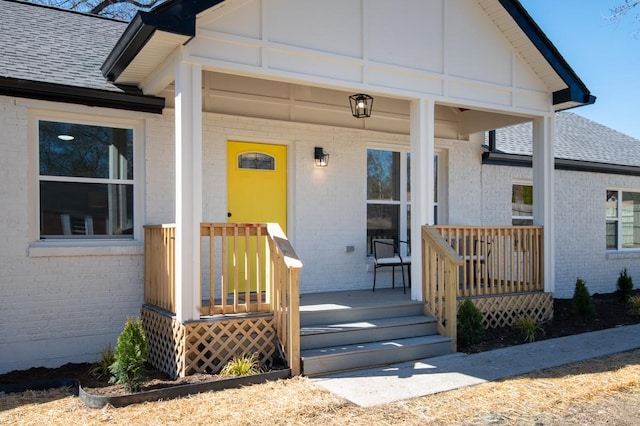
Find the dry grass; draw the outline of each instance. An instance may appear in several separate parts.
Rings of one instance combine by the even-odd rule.
[[[203,394],[175,400],[134,405],[117,409],[109,407],[99,410],[87,408],[77,399],[64,390],[37,392],[0,396],[0,424],[39,425],[43,424],[76,425],[97,424],[116,425],[171,425],[175,424],[202,425],[220,424],[225,425],[343,425],[348,424],[379,425],[402,424],[408,425],[441,424],[635,424],[640,414],[640,350],[569,365],[503,381],[490,383],[376,407],[362,408],[315,386],[304,377],[243,388]]]

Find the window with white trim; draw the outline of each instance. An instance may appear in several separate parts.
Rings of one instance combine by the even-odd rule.
[[[606,223],[606,249],[611,250],[640,249],[640,192],[617,190],[607,190],[606,195],[605,221]]]
[[[74,122],[45,120],[38,120],[37,131],[39,156],[38,161],[39,174],[38,178],[39,198],[38,203],[40,239],[133,238],[134,216],[134,133],[132,127],[112,127]]]
[[[514,183],[512,186],[512,226],[533,226],[533,189],[532,185],[523,183]]]
[[[411,248],[410,240],[411,236],[411,183],[410,179],[411,161],[411,154],[407,151],[397,151],[374,149],[367,149],[367,253],[372,254],[372,240],[377,239],[392,239],[398,241],[405,241],[409,244],[400,244],[399,249],[406,252],[400,254],[406,255],[410,254]],[[437,223],[438,213],[438,156],[434,155],[434,213],[435,223]]]

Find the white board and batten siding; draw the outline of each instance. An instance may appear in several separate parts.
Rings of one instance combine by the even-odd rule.
[[[379,0],[329,0],[320,2],[285,0],[250,0],[229,3],[198,16],[196,35],[186,46],[186,60],[202,64],[204,69],[337,89],[369,91],[373,94],[410,98],[432,98],[439,103],[524,113],[548,113],[550,109],[550,95],[552,91],[531,68],[479,3],[466,0],[404,0],[391,2]]]

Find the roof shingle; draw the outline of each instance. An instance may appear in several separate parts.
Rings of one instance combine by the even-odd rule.
[[[610,128],[571,112],[560,112],[555,114],[555,158],[562,159],[640,167],[640,140],[634,138]],[[496,149],[502,153],[532,156],[532,123],[529,122],[496,130]]]
[[[100,70],[102,63],[126,27],[127,23],[92,15],[16,1],[0,0],[0,77],[65,85],[93,89],[122,92],[118,87],[106,81]]]

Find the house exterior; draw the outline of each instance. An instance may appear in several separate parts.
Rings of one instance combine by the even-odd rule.
[[[582,243],[577,241],[568,248],[558,238],[558,188],[554,172],[554,119],[556,111],[590,104],[596,100],[517,0],[344,1],[300,2],[289,0],[169,1],[127,23],[10,0],[1,0],[0,13],[8,17],[0,35],[0,121],[2,160],[2,267],[0,271],[0,372],[37,366],[56,366],[71,361],[93,361],[108,342],[113,344],[127,316],[138,316],[154,273],[170,271],[170,299],[160,290],[156,307],[170,302],[169,317],[148,309],[142,316],[161,330],[155,341],[177,339],[203,314],[203,298],[212,302],[226,293],[225,287],[201,286],[201,281],[220,282],[213,269],[233,266],[216,256],[231,246],[203,246],[203,239],[264,232],[253,228],[235,231],[216,225],[231,222],[278,222],[279,229],[265,227],[276,247],[272,252],[289,268],[296,291],[283,298],[282,312],[296,313],[297,294],[371,288],[373,272],[369,256],[372,239],[384,237],[420,242],[424,225],[443,224],[472,226],[511,225],[508,197],[513,179],[531,179],[533,187],[532,223],[543,230],[536,238],[537,282],[547,294],[568,295],[579,267],[554,260]],[[521,123],[533,123],[531,169],[509,168],[483,162],[485,132]],[[373,96],[373,112],[369,118],[353,118],[348,96],[363,93]],[[171,248],[171,261],[150,268],[149,258],[165,256],[148,245],[157,230]],[[411,249],[413,283],[424,283],[422,247],[414,242]],[[250,325],[259,334],[271,326],[281,332],[279,319]],[[328,167],[315,167],[317,147],[329,154]],[[277,198],[270,183],[278,170],[284,173]],[[425,286],[412,285],[412,299],[426,300]],[[169,347],[165,358],[184,359],[183,349]],[[242,169],[263,171],[243,185]],[[266,206],[280,207],[274,216],[256,217]],[[298,332],[289,318],[287,340]],[[201,336],[209,345],[212,332],[198,329]],[[625,189],[626,176],[610,186]],[[247,299],[251,299],[250,280],[244,283]],[[628,256],[607,251],[603,257]],[[512,179],[497,183],[501,173]]]
[[[640,141],[571,112],[560,112],[555,115],[555,244],[556,250],[555,297],[572,298],[576,278],[583,278],[592,293],[609,293],[615,291],[618,274],[626,268],[633,277],[640,274],[637,231],[638,223],[638,188],[640,184]],[[505,224],[518,218],[508,205],[516,187],[531,185],[531,126],[527,123],[497,130],[493,149],[486,144],[482,162],[482,182],[488,183],[483,193],[494,194],[483,202],[483,223]]]

